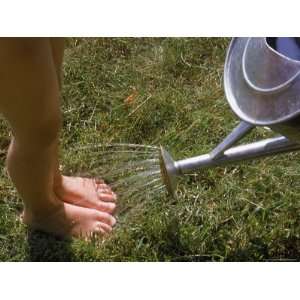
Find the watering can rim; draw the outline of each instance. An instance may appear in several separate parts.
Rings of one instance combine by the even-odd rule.
[[[231,108],[239,118],[254,125],[263,126],[267,126],[286,122],[297,117],[300,113],[300,83],[300,61],[286,56],[273,49],[267,42],[267,38],[246,38],[233,38],[228,48],[225,61],[224,72],[224,87],[227,100]],[[285,76],[284,80],[276,85],[265,87],[263,80],[260,82],[255,82],[255,71],[259,74],[266,73],[259,77],[266,79],[269,84],[272,75],[277,74],[279,70]],[[292,99],[295,101],[297,110],[287,109],[290,101],[283,101],[284,96],[292,93],[290,89],[296,96]],[[258,58],[263,56],[266,58],[263,65]],[[254,57],[253,62],[248,58]],[[272,70],[269,73],[265,70]],[[252,110],[247,107],[252,107]],[[284,113],[279,110],[285,111]]]

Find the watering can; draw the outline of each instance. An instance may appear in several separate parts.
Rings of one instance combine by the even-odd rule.
[[[233,38],[229,46],[226,57],[224,69],[224,87],[227,100],[231,108],[241,121],[224,140],[209,153],[198,156],[175,161],[163,147],[160,148],[160,166],[162,179],[170,195],[174,196],[177,183],[177,178],[185,173],[205,168],[218,166],[293,151],[300,150],[300,38]],[[257,126],[265,126],[281,135],[278,136],[243,145],[233,146]]]

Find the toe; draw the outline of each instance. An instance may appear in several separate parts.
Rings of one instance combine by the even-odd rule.
[[[104,183],[100,184],[98,184],[97,187],[98,190],[112,191],[110,186]]]
[[[102,222],[112,227],[116,224],[116,219],[110,214],[105,212],[101,212],[97,211],[97,218],[99,222]]]
[[[98,196],[100,200],[107,202],[115,202],[117,199],[117,197],[115,193],[113,192],[107,193],[109,192],[104,192],[100,190],[98,192]]]
[[[101,184],[105,184],[104,180],[99,178],[94,178],[94,182],[98,185]]]
[[[107,224],[102,222],[98,222],[98,224],[96,226],[96,232],[98,231],[104,234],[108,234],[111,233],[112,229],[112,227],[108,225]]]
[[[113,214],[115,212],[116,208],[116,204],[114,202],[98,201],[96,204],[96,209],[100,210],[98,211],[106,212],[110,214]]]

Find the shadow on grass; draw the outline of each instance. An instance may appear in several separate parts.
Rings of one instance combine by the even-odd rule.
[[[65,262],[74,260],[74,256],[72,250],[70,246],[72,240],[64,240],[57,238],[52,235],[38,231],[29,230],[28,235],[28,249],[27,254],[26,261],[39,262]]]

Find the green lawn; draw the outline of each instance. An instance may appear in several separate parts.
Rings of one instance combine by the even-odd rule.
[[[0,120],[0,261],[229,261],[300,260],[300,226],[299,222],[300,174],[300,155],[295,153],[244,163],[239,165],[206,170],[186,176],[181,180],[177,200],[162,195],[135,204],[138,206],[119,216],[122,221],[108,240],[95,239],[89,243],[81,240],[63,241],[42,233],[30,232],[17,218],[23,206],[5,171],[5,155],[9,142],[9,132],[7,124]],[[94,174],[94,166],[98,160],[96,151],[92,165],[90,155],[75,149],[88,144],[117,142],[164,145],[176,159],[204,153],[212,149],[238,122],[225,100],[222,83],[224,58],[229,39],[221,38],[99,38],[95,39],[69,39],[65,54],[62,108],[64,116],[63,131],[61,135],[62,153],[61,166],[66,174]],[[247,141],[270,136],[269,132],[260,127],[248,137]],[[122,206],[122,194],[119,201]]]

